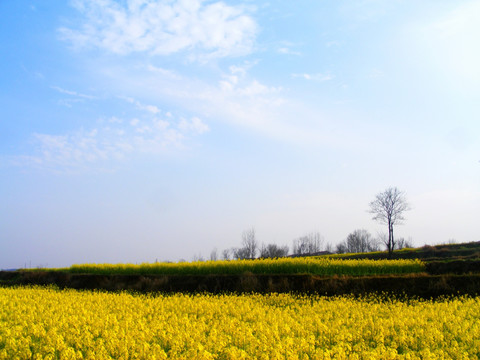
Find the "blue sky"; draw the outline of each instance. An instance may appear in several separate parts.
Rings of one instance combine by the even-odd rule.
[[[254,226],[259,242],[291,246],[293,239],[317,230],[333,247],[356,229],[366,229],[376,236],[384,227],[372,221],[367,206],[377,193],[393,185],[404,191],[413,209],[406,214],[405,224],[396,228],[396,236],[410,238],[417,245],[480,240],[478,228],[480,201],[480,1],[230,1],[76,0],[71,2],[21,0],[0,2],[0,242],[0,268],[31,266],[61,266],[89,262],[142,262],[189,259],[240,245],[242,231]]]

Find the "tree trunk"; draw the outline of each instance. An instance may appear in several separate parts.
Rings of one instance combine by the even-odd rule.
[[[393,223],[391,226],[391,238],[392,244],[391,249],[392,247],[392,255],[393,257],[393,252],[395,248],[394,234],[393,227]]]
[[[394,244],[393,239],[393,227],[389,218],[388,223],[389,234],[388,243],[388,258],[392,258],[393,252],[393,248]]]

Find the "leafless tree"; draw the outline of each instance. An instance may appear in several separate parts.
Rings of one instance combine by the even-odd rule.
[[[248,251],[246,248],[242,247],[243,248],[233,248],[232,250],[233,258],[236,260],[246,259],[250,259]]]
[[[344,240],[336,245],[336,253],[340,254],[347,253],[347,248],[346,243]]]
[[[263,258],[273,258],[284,257],[288,255],[289,250],[288,246],[285,246],[281,247],[275,244],[267,244],[269,245],[262,244],[260,251],[260,257]]]
[[[333,247],[331,243],[329,242],[327,243],[326,243],[325,247],[325,251],[330,252],[328,253],[333,253]]]
[[[394,250],[399,250],[405,248],[413,248],[413,242],[411,237],[409,237],[406,241],[404,237],[396,239],[395,241]],[[388,234],[384,232],[381,232],[377,234],[378,243],[379,242],[385,245],[385,249],[386,247],[388,250]]]
[[[375,251],[378,250],[378,242],[371,235],[368,231],[362,229],[360,230],[356,230],[349,234],[346,239],[341,243],[337,245],[337,253],[355,253]]]
[[[222,260],[230,260],[231,254],[231,249],[224,249],[222,252]]]
[[[388,249],[388,234],[382,231],[377,233],[377,241],[385,246],[386,249]]]
[[[245,248],[247,252],[247,257],[252,259],[256,257],[256,255],[258,248],[258,242],[256,238],[256,233],[254,228],[252,226],[252,228],[245,230],[242,234],[242,242],[243,248]]]
[[[255,259],[258,249],[258,242],[256,238],[255,228],[251,228],[246,230],[242,234],[242,248],[233,248],[233,257],[236,259]]]
[[[320,233],[314,232],[301,237],[293,241],[293,255],[304,255],[316,253],[322,250],[324,240]]]
[[[406,211],[410,210],[410,207],[406,200],[404,193],[395,187],[393,188],[389,188],[382,192],[376,195],[375,200],[370,203],[370,213],[374,214],[373,219],[388,226],[388,240],[386,243],[388,252],[390,258],[395,248],[395,243],[393,230],[395,225],[401,224],[404,219],[403,214]]]
[[[218,260],[218,252],[217,248],[215,248],[211,251],[210,255],[210,259],[211,261],[215,261]]]
[[[402,237],[397,240],[396,239],[395,248],[399,250],[405,248],[411,248],[413,247],[413,243],[411,238],[407,239],[409,240],[404,240],[406,239]]]

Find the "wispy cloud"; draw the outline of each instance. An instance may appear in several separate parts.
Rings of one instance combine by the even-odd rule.
[[[97,99],[95,96],[86,94],[80,93],[76,91],[70,90],[65,89],[58,86],[51,86],[51,90],[52,89],[66,96],[58,100],[58,104],[69,108],[78,103],[83,103],[88,100],[92,100]]]
[[[153,105],[147,105],[143,104],[139,101],[135,99],[128,97],[119,97],[122,98],[128,102],[135,105],[137,109],[149,112],[153,114],[157,114],[161,112],[161,111],[157,106]]]
[[[252,79],[247,76],[247,68],[239,66],[231,66],[229,69],[229,73],[223,75],[223,79],[219,81],[219,88],[223,95],[232,97],[233,96],[238,97],[267,96],[278,93],[282,90],[280,87],[276,87],[268,86],[255,79]]]
[[[63,94],[69,95],[85,99],[95,99],[95,96],[84,94],[75,91],[64,89],[58,86],[52,86],[51,88]]]
[[[124,100],[144,112],[147,116],[124,118],[119,117],[101,118],[97,120],[95,125],[88,129],[79,129],[60,134],[38,133],[32,134],[33,149],[31,153],[15,157],[12,162],[19,166],[26,166],[60,172],[72,172],[105,167],[114,168],[116,161],[124,160],[136,154],[156,154],[175,149],[181,150],[188,146],[188,139],[209,131],[209,127],[198,117],[187,119],[183,117],[175,117],[170,111],[160,116],[161,111],[155,106],[142,104],[133,98],[129,98]]]
[[[288,47],[281,47],[277,49],[277,52],[281,54],[291,55],[295,55],[299,56],[303,54],[302,53],[298,51],[293,50]]]
[[[295,73],[290,76],[293,78],[299,78],[307,80],[318,81],[322,82],[331,80],[335,77],[332,74],[328,73],[316,73],[312,74],[306,73]]]
[[[321,109],[314,109],[293,96],[290,89],[279,86],[274,86],[251,76],[251,67],[255,66],[255,62],[242,62],[231,66],[225,71],[220,73],[220,78],[215,81],[214,77],[207,80],[192,77],[165,69],[158,69],[150,65],[126,67],[116,64],[97,70],[108,84],[114,81],[115,87],[112,91],[127,93],[138,99],[148,99],[154,103],[165,104],[171,108],[175,108],[176,104],[181,104],[182,115],[190,118],[197,117],[212,122],[221,122],[251,130],[270,138],[296,144],[337,144],[342,140],[321,126],[329,120],[321,115]],[[314,76],[325,81],[333,75],[324,74]]]
[[[118,54],[126,54],[136,52],[145,52],[155,55],[168,55],[187,50],[193,59],[215,58],[219,57],[245,55],[251,52],[257,31],[256,23],[243,6],[231,6],[221,2],[205,2],[201,0],[156,1],[138,0],[131,0],[121,3],[111,0],[76,0],[73,5],[85,16],[77,28],[63,27],[59,29],[62,38],[77,48],[94,47]]]
[[[293,55],[300,56],[303,54],[299,51],[294,49],[299,47],[301,45],[300,44],[289,41],[284,40],[275,45],[277,46],[276,52],[279,54],[286,55]]]
[[[185,119],[182,119],[179,124],[179,129],[185,131],[190,131],[199,134],[205,133],[205,132],[209,131],[209,126],[204,123],[203,123],[201,119],[197,117],[193,117],[190,121]]]
[[[260,60],[240,61],[235,64],[230,60],[227,71],[220,66],[208,70],[209,74],[204,77],[205,67],[194,76],[189,75],[194,70],[176,66],[171,68],[159,67],[156,59],[178,53],[183,58],[194,58],[198,60],[215,57],[242,55],[252,52],[258,27],[245,7],[227,5],[222,2],[194,0],[188,1],[128,1],[119,3],[111,0],[76,0],[75,6],[83,16],[79,26],[60,29],[63,38],[81,50],[93,47],[109,53],[126,54],[139,52],[159,56],[154,59],[150,57],[123,57],[119,62],[117,57],[107,57],[112,61],[90,69],[94,78],[104,80],[104,88],[112,94],[129,94],[122,98],[138,110],[171,123],[171,119],[160,109],[164,106],[179,110],[180,125],[175,128],[183,137],[203,133],[210,128],[204,125],[203,120],[225,122],[237,126],[245,127],[267,136],[295,143],[318,143],[318,138],[325,139],[332,137],[324,132],[319,133],[318,112],[306,108],[300,99],[289,98],[283,86],[269,84],[259,78],[251,76],[251,68]],[[129,119],[123,119],[123,124],[130,124],[130,129],[123,131],[145,136],[152,134],[152,126],[139,116],[133,116]],[[310,74],[304,73],[291,76],[314,81],[328,81],[334,77],[330,74]],[[300,54],[293,50],[299,45],[283,41],[277,44],[283,54]],[[297,116],[304,111],[306,116]]]

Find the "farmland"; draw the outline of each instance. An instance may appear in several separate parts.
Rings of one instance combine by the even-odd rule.
[[[394,253],[395,259],[386,261],[381,253],[337,256],[226,261],[138,264],[86,264],[56,269],[37,269],[0,272],[0,359],[240,359],[463,359],[480,358],[480,303],[477,246],[469,245],[469,253],[463,245],[450,249],[412,249]],[[420,260],[413,257],[414,253],[426,255],[430,260]]]
[[[271,359],[275,358],[296,359],[393,359],[478,358],[480,345],[480,298],[460,297],[437,300],[400,300],[373,296],[357,299],[348,296],[331,298],[285,294],[214,295],[202,294],[175,294],[171,295],[114,293],[68,290],[34,287],[0,288],[0,359],[164,359],[168,358],[177,359]]]
[[[268,259],[223,261],[205,261],[170,263],[149,263],[137,265],[131,264],[92,264],[74,265],[69,268],[58,270],[73,273],[94,274],[111,275],[109,274],[123,275],[200,275],[221,274],[236,275],[245,273],[260,274],[280,274],[284,275],[295,274],[305,274],[329,276],[336,275],[361,276],[374,275],[419,273],[425,270],[424,264],[418,260],[370,260],[366,259],[356,260],[347,260],[323,258],[307,257],[303,258],[290,258]]]

